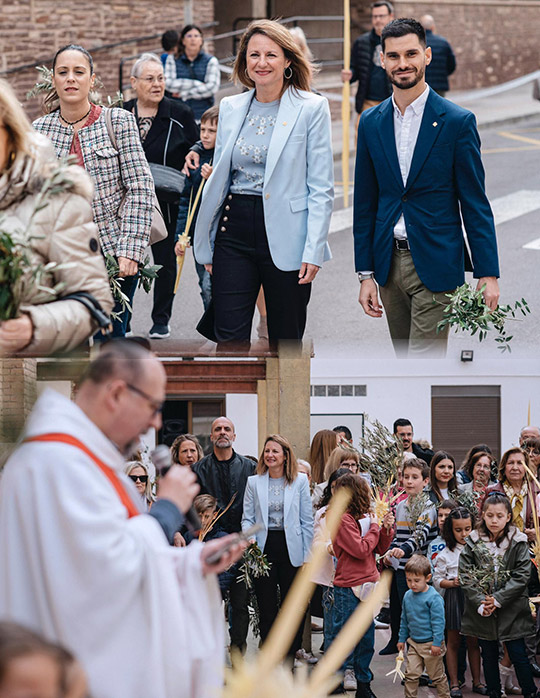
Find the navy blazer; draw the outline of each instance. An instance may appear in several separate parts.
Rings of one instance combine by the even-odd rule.
[[[423,284],[433,292],[449,291],[464,283],[464,268],[465,250],[462,226],[463,221],[471,251],[475,277],[499,276],[498,254],[493,215],[485,192],[484,171],[480,154],[480,140],[472,113],[442,98],[430,89],[407,181],[403,186],[395,143],[392,97],[363,113],[359,122],[354,193],[354,222],[353,224],[356,271],[374,271],[376,281],[383,286],[387,281],[392,259],[394,226],[403,212],[411,252],[416,270]]]

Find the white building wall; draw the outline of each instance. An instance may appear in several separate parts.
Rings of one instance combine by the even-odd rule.
[[[226,394],[226,411],[227,417],[235,424],[236,438],[234,448],[237,452],[246,455],[259,456],[258,449],[258,403],[256,394]]]
[[[416,438],[426,438],[431,442],[431,385],[499,385],[501,393],[501,446],[503,450],[518,442],[519,430],[527,423],[530,402],[531,424],[540,424],[540,363],[536,361],[516,361],[506,356],[496,360],[466,363],[455,360],[442,361],[414,360],[372,361],[354,360],[346,361],[312,360],[311,385],[367,385],[366,397],[311,397],[311,435],[321,428],[332,428],[338,424],[352,425],[354,443],[358,441],[361,422],[359,415],[366,412],[371,419],[376,418],[391,429],[393,421],[399,417],[406,417],[413,423]]]

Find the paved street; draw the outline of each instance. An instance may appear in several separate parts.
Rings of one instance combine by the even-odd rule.
[[[375,654],[370,666],[374,676],[372,688],[377,698],[403,698],[403,687],[399,679],[393,680],[393,676],[389,677],[385,675],[395,668],[395,655],[379,657],[378,651],[386,645],[390,636],[390,630],[378,629],[375,634]],[[322,633],[313,633],[312,638],[312,645],[314,656],[321,656],[319,650],[322,640]],[[472,692],[470,672],[466,672],[466,684],[462,690],[464,698],[472,698],[477,695]],[[427,687],[419,687],[418,698],[436,698],[437,694],[435,689]],[[251,635],[248,641],[247,659],[250,659],[255,656],[257,643]],[[347,694],[354,697],[354,691]],[[538,686],[540,682],[536,680]]]
[[[540,249],[540,117],[533,117],[528,121],[508,126],[485,128],[481,131],[483,155],[487,178],[487,189],[496,217],[502,271],[501,286],[501,303],[506,303],[526,297],[533,312],[524,322],[512,322],[512,358],[528,357],[536,352],[540,294],[537,283]],[[343,209],[343,188],[341,184],[341,165],[336,163],[336,198],[330,236],[333,259],[325,265],[315,281],[309,309],[306,336],[313,338],[316,355],[321,358],[349,356],[352,351],[379,358],[394,358],[385,320],[366,318],[357,302],[358,286],[352,260],[352,201],[350,196],[348,208]],[[182,278],[172,317],[172,339],[201,339],[194,328],[203,312],[191,252],[185,264]],[[475,338],[452,334],[449,343],[449,357],[457,356],[462,349],[475,349],[475,357],[497,357],[501,353],[494,341],[489,338],[480,344]],[[140,291],[136,295],[133,328],[136,333],[144,334],[150,327],[150,298]],[[354,165],[351,159],[351,176]]]

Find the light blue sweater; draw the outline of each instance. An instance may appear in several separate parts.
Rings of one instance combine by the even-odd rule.
[[[431,642],[435,646],[441,646],[444,637],[445,621],[445,614],[443,597],[430,585],[425,592],[415,592],[408,590],[403,599],[401,621],[399,636],[399,642],[405,642],[410,638],[416,642],[421,643]]]

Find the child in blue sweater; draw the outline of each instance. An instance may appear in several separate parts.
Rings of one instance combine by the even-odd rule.
[[[444,666],[443,657],[445,653],[444,636],[445,620],[443,599],[434,588],[428,584],[431,579],[431,568],[430,561],[422,555],[413,555],[405,566],[405,572],[408,590],[403,598],[398,650],[403,651],[406,642],[408,646],[407,667],[405,677],[405,698],[416,698],[420,678],[424,668],[441,698],[450,698],[449,688]]]

